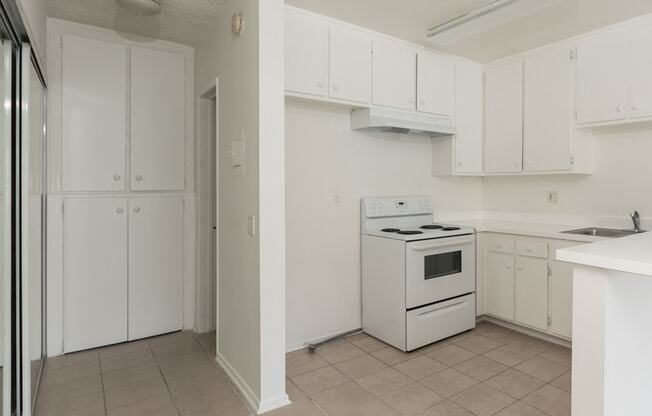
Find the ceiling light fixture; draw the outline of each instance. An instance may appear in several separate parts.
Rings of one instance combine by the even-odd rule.
[[[161,0],[116,0],[117,4],[127,10],[135,13],[141,15],[154,15],[160,13],[161,9]]]
[[[495,0],[487,5],[451,20],[428,30],[427,37],[429,41],[442,45],[449,45],[458,41],[489,30],[518,19],[537,12],[561,2],[565,0]]]

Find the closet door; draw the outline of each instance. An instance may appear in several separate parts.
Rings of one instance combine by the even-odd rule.
[[[64,35],[62,57],[62,186],[64,191],[120,191],[125,189],[125,180],[127,77],[127,46],[97,40]]]
[[[123,198],[107,198],[66,198],[64,204],[64,234],[63,238],[64,266],[64,349],[66,353],[127,341],[127,214],[127,200]]]
[[[184,190],[185,156],[185,98],[186,94],[185,75],[185,57],[178,54],[132,46],[131,53],[131,190]]]
[[[173,197],[154,197],[132,198],[129,205],[129,339],[132,340],[183,329],[183,262],[184,238],[183,197]]]

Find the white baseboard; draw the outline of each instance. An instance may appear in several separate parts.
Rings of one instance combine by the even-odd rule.
[[[253,413],[257,415],[291,404],[291,402],[286,394],[262,401],[257,396],[246,382],[224,357],[218,351],[216,354],[216,361],[226,373],[230,380],[242,396],[245,403]]]
[[[572,348],[572,342],[566,339],[551,335],[510,322],[488,315],[481,315],[476,318],[476,322],[487,321],[506,328],[549,342],[569,348]]]
[[[307,340],[292,344],[286,346],[286,353],[292,352],[306,348],[311,344],[315,344],[336,336],[349,332],[358,330],[361,331],[360,327],[353,327],[353,328],[341,330],[309,339]]]

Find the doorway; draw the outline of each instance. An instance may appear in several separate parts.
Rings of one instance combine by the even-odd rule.
[[[197,262],[198,266],[197,285],[197,332],[206,332],[217,330],[218,324],[219,259],[218,254],[219,250],[218,203],[219,192],[218,169],[218,120],[219,116],[218,103],[218,79],[215,84],[206,89],[199,99],[199,131],[197,147],[198,171],[197,175],[198,193],[198,255]]]

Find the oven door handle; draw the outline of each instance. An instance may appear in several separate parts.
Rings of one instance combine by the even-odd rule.
[[[474,240],[473,236],[464,236],[462,237],[453,237],[430,240],[426,242],[414,243],[408,243],[408,249],[415,251],[425,251],[433,249],[451,246],[466,244],[471,244]]]

